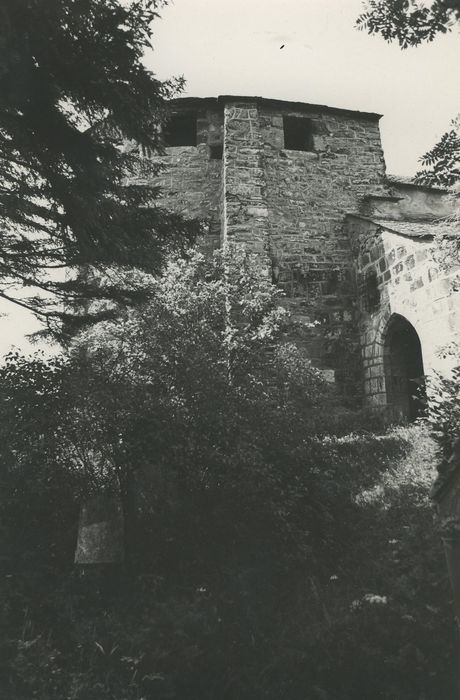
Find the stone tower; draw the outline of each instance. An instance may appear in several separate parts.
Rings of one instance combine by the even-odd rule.
[[[203,245],[210,251],[231,240],[243,243],[269,268],[273,279],[286,292],[286,301],[299,325],[298,342],[303,344],[315,365],[348,397],[364,398],[374,406],[388,406],[398,417],[411,418],[415,407],[409,405],[409,374],[437,367],[434,343],[416,350],[424,324],[442,320],[441,341],[447,343],[458,336],[460,321],[458,297],[434,263],[431,248],[438,221],[452,211],[447,193],[387,178],[379,130],[380,115],[324,106],[251,97],[221,96],[214,98],[184,98],[171,102],[172,115],[165,133],[164,171],[157,182],[162,188],[162,204],[189,217],[202,219],[207,231]],[[418,338],[411,338],[396,323],[399,318],[409,323]],[[455,223],[443,223],[446,235],[457,235]],[[418,366],[411,371],[404,367],[409,361]],[[393,336],[393,350],[387,335]]]

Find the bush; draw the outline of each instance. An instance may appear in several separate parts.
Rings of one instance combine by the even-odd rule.
[[[4,527],[6,577],[0,580],[4,636],[0,650],[0,687],[10,700],[46,700],[156,700],[273,699],[354,700],[358,697],[406,700],[450,700],[458,697],[455,656],[458,650],[441,547],[433,531],[428,491],[438,456],[432,438],[422,425],[377,435],[364,430],[357,415],[346,411],[295,347],[283,343],[284,314],[277,309],[277,290],[261,278],[253,260],[238,252],[231,267],[219,257],[213,264],[196,255],[188,263],[174,261],[160,280],[152,281],[151,300],[141,313],[86,333],[66,361],[12,359],[2,376],[4,484],[1,503]],[[75,506],[81,496],[102,489],[119,487],[130,523],[126,567],[71,569],[76,519]],[[11,425],[17,421],[23,437],[11,435]],[[347,424],[355,422],[355,432],[343,435]]]

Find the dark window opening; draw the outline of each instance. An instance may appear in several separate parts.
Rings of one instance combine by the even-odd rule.
[[[215,144],[210,146],[210,159],[216,159],[221,160],[223,157],[223,144]]]
[[[384,365],[387,400],[393,420],[412,421],[424,415],[426,411],[426,392],[421,343],[415,328],[403,317],[395,315],[390,322],[384,344]]]
[[[335,269],[328,273],[325,288],[325,294],[336,294],[339,289],[340,278],[340,274],[339,270]]]
[[[180,114],[172,115],[168,120],[164,128],[164,137],[166,146],[197,146],[197,119],[195,113],[182,113]]]
[[[279,281],[280,273],[280,266],[278,261],[274,258],[273,258],[271,262],[272,272],[272,284],[277,285]]]
[[[313,127],[312,122],[310,119],[299,117],[288,117],[283,117],[284,137],[284,148],[286,149],[302,151],[314,151]]]
[[[380,304],[380,291],[378,285],[377,274],[375,270],[370,270],[366,275],[364,285],[364,296],[365,308],[369,313],[378,309]]]

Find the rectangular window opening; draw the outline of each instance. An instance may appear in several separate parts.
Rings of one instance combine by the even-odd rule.
[[[196,113],[192,112],[171,115],[164,128],[163,134],[166,146],[172,147],[179,146],[197,146],[197,120]]]
[[[297,117],[283,116],[284,140],[284,149],[303,151],[314,151],[313,128],[311,119],[301,117]]]

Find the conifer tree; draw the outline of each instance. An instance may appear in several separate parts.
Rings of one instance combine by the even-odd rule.
[[[110,296],[128,302],[131,293],[114,284],[102,288],[90,281],[94,276],[68,276],[67,271],[89,266],[103,269],[115,265],[139,267],[153,271],[160,267],[165,250],[184,247],[195,235],[196,225],[166,211],[156,204],[157,188],[130,181],[129,175],[139,167],[137,155],[123,144],[136,142],[145,154],[161,151],[160,125],[166,116],[165,101],[182,88],[182,78],[161,82],[141,62],[145,51],[151,44],[153,23],[163,0],[2,0],[0,10],[0,296],[26,306],[47,320],[63,317],[62,301],[68,308],[89,298]],[[142,167],[149,169],[149,178],[159,168],[144,157]],[[17,292],[17,284],[33,290],[32,296]]]

